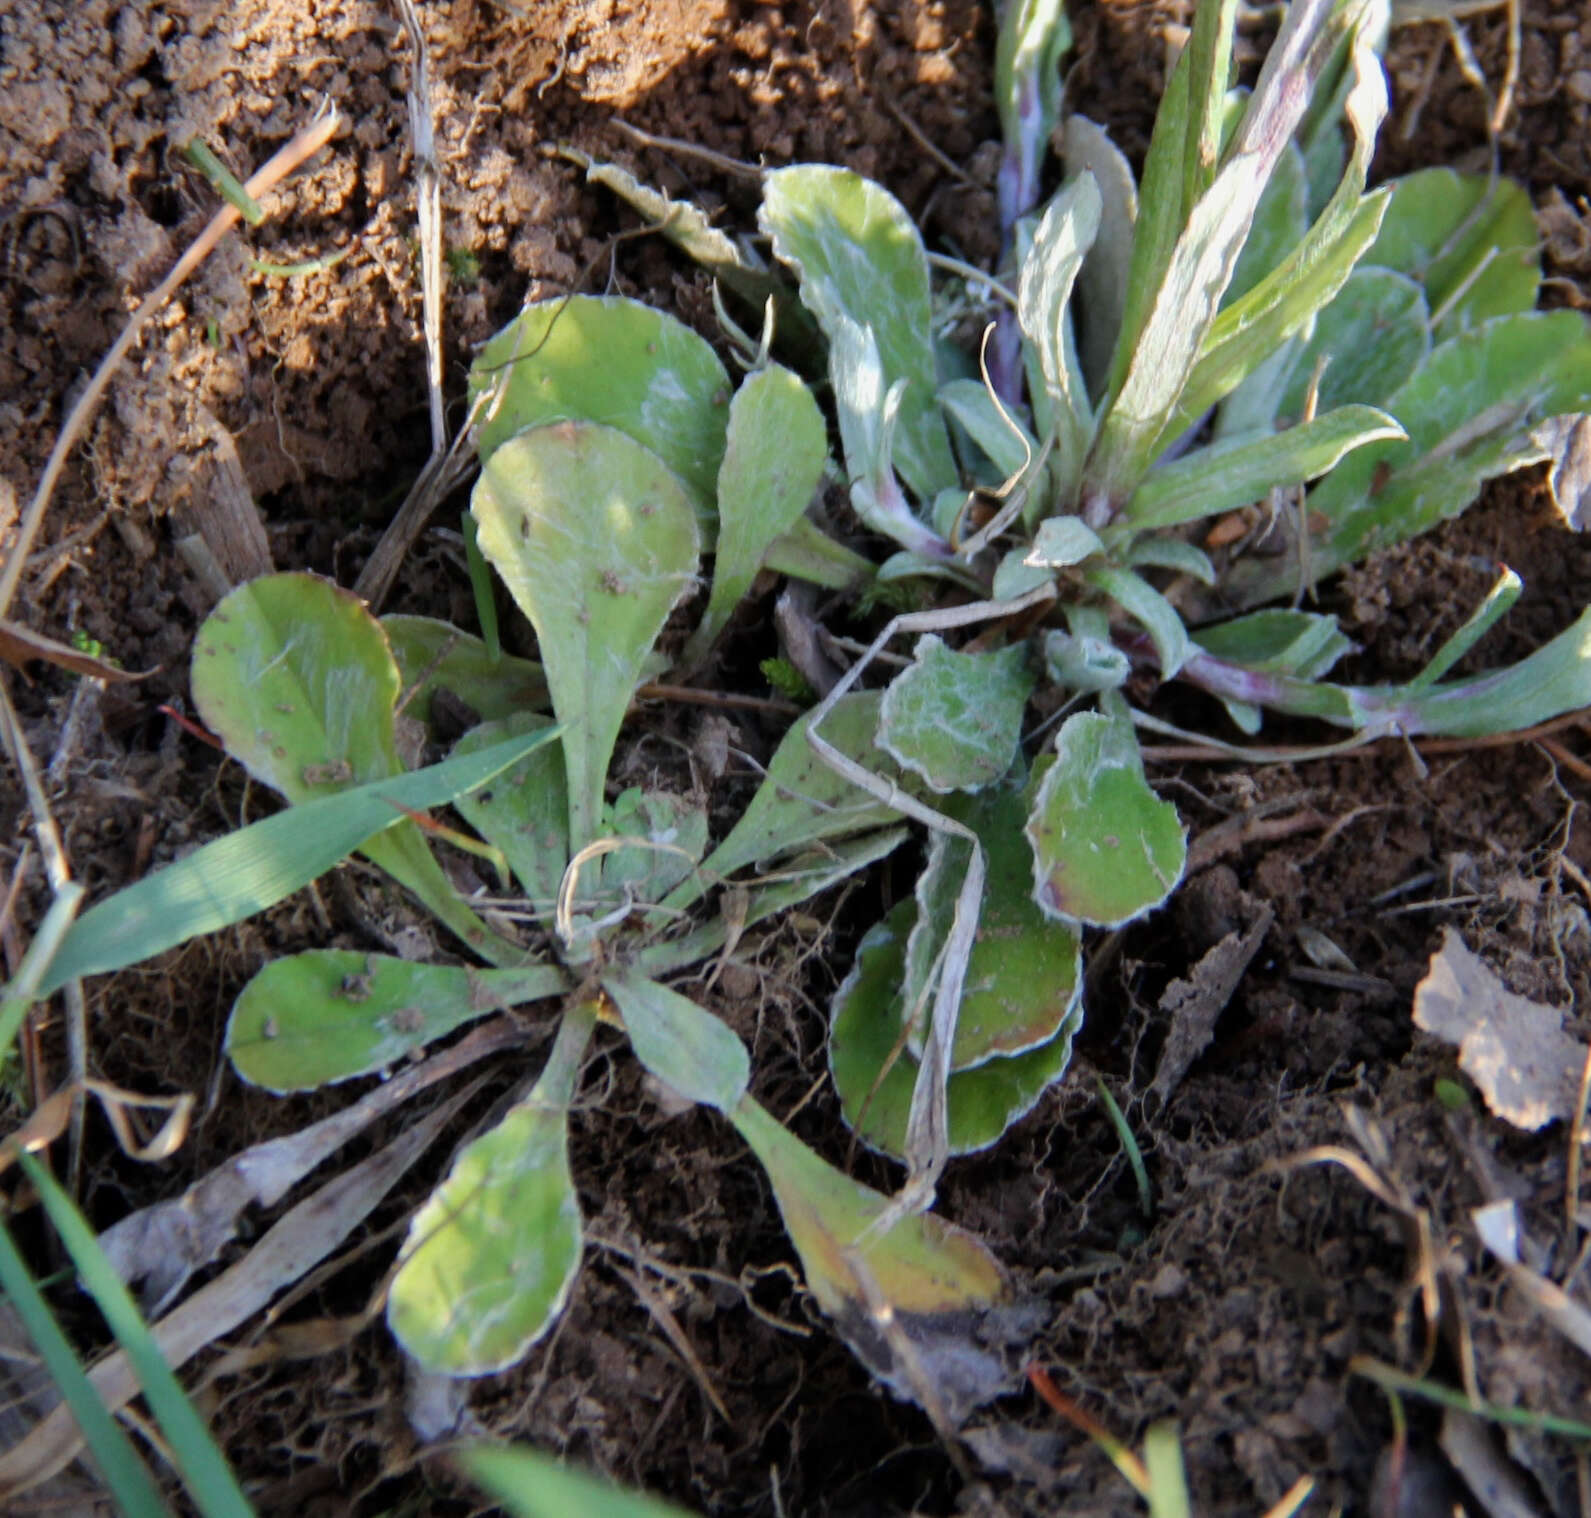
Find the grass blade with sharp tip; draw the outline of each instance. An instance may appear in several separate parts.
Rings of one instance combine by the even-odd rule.
[[[127,1290],[114,1271],[85,1220],[45,1167],[30,1155],[19,1157],[82,1281],[133,1364],[147,1402],[169,1443],[184,1483],[201,1513],[232,1518],[253,1518],[253,1511],[210,1433],[171,1370]]]
[[[48,995],[71,979],[123,968],[197,936],[226,927],[268,907],[317,878],[374,835],[407,819],[399,806],[420,810],[445,804],[485,783],[558,733],[552,727],[415,772],[376,781],[291,808],[221,838],[90,908],[72,927],[38,987],[38,996]]]

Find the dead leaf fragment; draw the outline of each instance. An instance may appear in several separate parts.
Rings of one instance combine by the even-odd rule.
[[[1532,440],[1548,452],[1550,465],[1548,483],[1554,505],[1567,525],[1576,532],[1584,530],[1591,517],[1591,415],[1569,414],[1549,418],[1532,432]]]
[[[1494,1114],[1520,1128],[1534,1132],[1554,1120],[1568,1118],[1575,1111],[1579,1074],[1586,1059],[1586,1048],[1563,1032],[1561,1012],[1512,993],[1466,945],[1456,930],[1449,927],[1442,947],[1415,992],[1413,1015],[1415,1025],[1459,1049],[1459,1066],[1472,1079]]]
[[[1275,916],[1267,903],[1245,931],[1232,931],[1216,943],[1193,967],[1188,978],[1172,982],[1160,999],[1159,1011],[1169,1019],[1169,1028],[1151,1088],[1163,1108],[1212,1038],[1216,1023],[1265,938]]]

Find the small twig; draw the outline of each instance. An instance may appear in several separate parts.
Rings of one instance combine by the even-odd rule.
[[[411,139],[415,163],[418,233],[420,248],[424,344],[426,349],[426,373],[433,458],[442,455],[448,447],[443,391],[443,348],[442,343],[443,275],[440,166],[436,155],[427,43],[412,0],[394,0],[414,54],[407,100]]]
[[[761,698],[673,684],[650,682],[637,687],[635,702],[653,700],[670,701],[725,709],[755,711],[777,716],[799,716],[804,709],[796,703],[782,698]]]
[[[991,191],[992,187],[981,183],[968,173],[931,141],[917,124],[887,92],[880,92],[877,97],[885,108],[923,150],[955,180],[965,186],[977,190]]]
[[[1521,14],[1521,0],[1505,0],[1505,13],[1507,22],[1505,75],[1489,123],[1490,133],[1494,140],[1499,136],[1511,110],[1520,74],[1522,33]]]
[[[57,897],[72,884],[67,854],[34,760],[12,703],[7,680],[0,674],[0,742],[21,777],[33,819],[35,833],[50,886]],[[65,1017],[68,1058],[68,1080],[74,1088],[69,1123],[67,1189],[75,1197],[79,1189],[84,1105],[82,1087],[87,1078],[86,1007],[80,981],[73,980],[64,987]]]
[[[242,217],[236,206],[224,205],[151,294],[139,306],[77,400],[60,433],[34,495],[20,525],[15,543],[0,575],[0,618],[9,611],[22,573],[65,461],[95,412],[115,370],[133,346],[146,324]],[[245,189],[256,201],[326,144],[341,123],[335,110],[298,134],[247,181]]]
[[[761,167],[738,160],[685,140],[652,134],[623,120],[615,120],[613,124],[638,144],[661,151],[677,153],[709,164],[729,174],[760,181],[765,172]]]

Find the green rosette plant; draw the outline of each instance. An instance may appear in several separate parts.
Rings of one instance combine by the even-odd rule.
[[[1145,691],[1174,680],[1213,694],[1248,735],[1272,712],[1319,719],[1354,736],[1474,735],[1519,729],[1591,701],[1591,612],[1516,667],[1458,679],[1451,670],[1519,596],[1519,578],[1501,566],[1494,590],[1412,681],[1352,687],[1327,678],[1350,644],[1332,616],[1306,606],[1323,577],[1463,512],[1487,479],[1544,459],[1591,398],[1591,340],[1578,313],[1536,310],[1542,280],[1529,198],[1511,182],[1434,169],[1370,190],[1366,179],[1388,96],[1377,50],[1389,21],[1385,0],[1294,0],[1251,89],[1232,88],[1236,0],[1204,0],[1169,79],[1140,176],[1095,123],[1062,115],[1059,62],[1070,38],[1058,6],[1009,0],[997,49],[996,98],[1006,142],[997,195],[1010,253],[998,276],[957,268],[954,302],[992,301],[991,339],[978,355],[946,349],[924,240],[906,210],[882,187],[841,168],[803,164],[765,174],[759,226],[828,344],[827,372],[852,506],[863,525],[890,548],[878,580],[915,582],[936,608],[899,617],[876,640],[918,634],[910,665],[884,689],[870,757],[828,748],[833,702],[853,699],[869,661],[856,664],[808,723],[809,742],[838,773],[931,829],[927,864],[915,892],[869,934],[832,1010],[831,1063],[847,1119],[868,1143],[909,1163],[913,1201],[925,1203],[946,1157],[991,1144],[1065,1068],[1079,1016],[1083,933],[1128,924],[1164,902],[1183,876],[1187,849],[1176,810],[1147,784],[1137,737]],[[1040,205],[1038,166],[1053,139],[1062,157],[1059,188]],[[1052,733],[1033,717],[1035,699],[1065,716]],[[915,780],[916,796],[900,799],[885,765]]]

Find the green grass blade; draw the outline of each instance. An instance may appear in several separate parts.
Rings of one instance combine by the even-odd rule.
[[[183,152],[225,200],[236,209],[250,226],[258,226],[264,221],[264,212],[258,203],[204,142],[196,137],[184,146]]]
[[[1144,1461],[1149,1477],[1149,1489],[1147,1495],[1151,1518],[1192,1518],[1192,1506],[1187,1486],[1182,1452],[1176,1424],[1168,1421],[1152,1425],[1145,1435]]]
[[[16,1311],[82,1433],[96,1467],[122,1514],[129,1518],[164,1518],[168,1511],[139,1455],[95,1392],[4,1225],[0,1223],[0,1288]]]
[[[517,1518],[566,1518],[575,1513],[587,1518],[688,1518],[684,1510],[645,1495],[626,1491],[568,1467],[549,1456],[529,1449],[481,1445],[459,1451],[458,1458],[465,1472]]]
[[[56,895],[32,941],[14,978],[0,1002],[0,1056],[9,1049],[29,1008],[40,994],[38,990],[71,926],[86,890],[79,883],[68,881]]]
[[[149,1329],[83,1217],[45,1167],[28,1154],[18,1156],[80,1276],[133,1365],[148,1404],[172,1448],[182,1478],[197,1507],[206,1517],[253,1518],[253,1511],[220,1450],[164,1358]]]
[[[199,935],[226,927],[270,906],[315,879],[371,837],[407,819],[400,806],[418,810],[443,805],[484,784],[560,732],[552,726],[410,774],[375,781],[292,808],[215,841],[92,908],[72,927],[36,991],[45,996],[74,978],[123,968]]]

